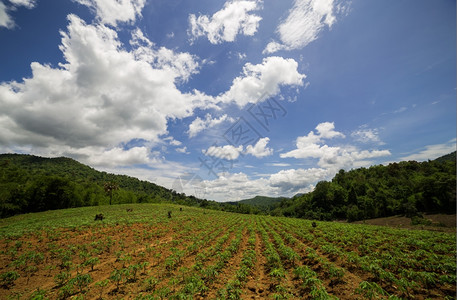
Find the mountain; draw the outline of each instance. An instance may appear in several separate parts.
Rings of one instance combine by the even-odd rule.
[[[49,158],[23,154],[0,154],[0,165],[8,167],[3,171],[10,169],[17,169],[17,171],[24,172],[28,177],[45,176],[50,176],[66,178],[75,183],[83,184],[94,183],[102,186],[106,182],[116,182],[119,188],[139,194],[144,193],[151,195],[157,195],[164,197],[172,193],[170,190],[147,181],[142,181],[136,178],[124,175],[116,175],[98,171],[73,159],[65,157]]]
[[[253,197],[255,198],[246,199],[238,201],[236,202],[239,203],[261,207],[271,207],[275,204],[281,202],[281,201],[289,198],[284,197],[277,197],[257,196]]]
[[[255,212],[245,207],[235,206],[202,199],[176,192],[150,182],[124,175],[116,175],[98,171],[73,159],[64,157],[48,158],[24,154],[0,154],[0,219],[17,214],[75,207],[125,203],[147,203],[168,202],[183,205],[202,207],[212,209],[246,213]],[[111,194],[105,190],[105,184],[110,184],[115,187]]]

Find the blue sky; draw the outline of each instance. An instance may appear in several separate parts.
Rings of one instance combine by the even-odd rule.
[[[331,179],[337,171],[404,160],[427,161],[456,150],[456,1],[295,0],[277,1],[266,0],[190,1],[166,0],[73,0],[51,1],[29,0],[0,0],[0,153],[27,153],[50,157],[67,156],[100,170],[129,175],[154,182],[181,192],[219,201],[239,200],[257,195],[288,196],[312,190],[318,181]]]

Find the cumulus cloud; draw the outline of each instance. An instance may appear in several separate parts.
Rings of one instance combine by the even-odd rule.
[[[316,127],[317,135],[312,130],[307,135],[296,138],[296,145],[297,149],[295,149],[289,152],[280,154],[281,158],[293,157],[294,158],[306,158],[310,157],[315,158],[333,156],[337,153],[339,148],[334,147],[330,147],[326,145],[322,146],[319,145],[323,139],[329,139],[338,137],[345,138],[344,134],[341,133],[334,130],[334,122],[325,122],[317,125]]]
[[[298,73],[298,63],[293,59],[285,59],[281,57],[274,56],[263,59],[262,63],[254,65],[250,63],[246,63],[241,76],[237,77],[233,80],[232,85],[228,91],[219,96],[215,99],[224,103],[235,102],[238,106],[242,107],[249,103],[256,103],[264,100],[264,95],[274,96],[278,94],[282,85],[297,86],[302,86],[306,75]]]
[[[12,29],[15,25],[14,19],[10,16],[10,12],[15,10],[19,7],[24,7],[30,9],[34,8],[36,4],[36,0],[10,0],[8,1],[12,4],[10,6],[6,6],[3,1],[0,1],[0,27],[4,27],[10,29]]]
[[[298,193],[303,193],[313,191],[315,182],[329,178],[326,170],[318,168],[311,169],[295,169],[281,170],[280,172],[255,179],[251,178],[246,174],[241,172],[237,173],[219,173],[217,179],[203,181],[206,191],[206,198],[224,202],[250,198],[258,195],[281,196],[292,196]]]
[[[21,82],[0,82],[0,144],[3,149],[25,149],[30,153],[60,155],[73,153],[77,158],[81,151],[82,162],[88,162],[89,154],[103,153],[134,140],[147,140],[149,149],[161,141],[161,136],[168,134],[168,121],[192,116],[195,109],[220,108],[216,105],[227,103],[243,104],[259,101],[258,95],[267,92],[271,94],[278,93],[281,85],[301,85],[305,75],[297,73],[297,64],[294,60],[277,57],[268,57],[259,65],[246,64],[242,76],[237,77],[228,91],[215,97],[206,95],[197,90],[184,93],[176,86],[200,71],[200,60],[189,53],[180,53],[163,47],[158,48],[138,29],[133,31],[130,42],[131,49],[127,50],[120,41],[115,30],[101,23],[87,24],[76,15],[69,15],[67,29],[61,32],[62,39],[59,47],[65,60],[57,66],[44,65],[38,62],[31,62],[32,75]],[[196,122],[189,132],[195,134],[203,127],[207,128],[232,119],[224,115],[218,118],[206,117],[199,126]]]
[[[277,32],[279,35],[280,42],[273,41],[268,44],[264,50],[264,53],[273,53],[280,50],[291,50],[303,48],[313,41],[317,39],[320,32],[326,27],[331,28],[334,23],[336,22],[335,11],[343,10],[342,4],[335,5],[336,0],[295,0],[294,4],[287,17],[277,28]]]
[[[123,149],[119,147],[117,147],[101,152],[89,153],[88,159],[88,163],[91,165],[107,167],[124,166],[129,166],[139,164],[147,164],[151,162],[151,160],[149,157],[149,149],[146,147],[135,147],[128,149]]]
[[[174,139],[173,137],[167,137],[162,140],[167,141],[168,141],[170,145],[175,146],[179,146],[183,143],[179,141]]]
[[[331,146],[324,144],[324,140],[327,140],[337,138],[345,138],[345,135],[334,130],[334,123],[326,122],[317,125],[316,127],[317,135],[312,131],[305,135],[296,139],[296,149],[280,154],[280,158],[294,158],[298,159],[311,158],[315,158],[319,159],[318,164],[321,168],[330,169],[334,171],[342,168],[359,167],[365,166],[371,163],[368,159],[391,155],[390,150],[360,150],[352,146]]]
[[[213,180],[208,180],[202,181],[206,188],[206,198],[224,202],[244,199],[256,196],[257,195],[269,195],[273,196],[278,195],[279,188],[270,187],[268,179],[262,178],[254,180],[241,172],[239,173],[220,173],[217,179]]]
[[[340,137],[342,138],[346,137],[340,132],[338,132],[334,130],[335,127],[333,122],[325,122],[318,124],[315,129],[317,130],[320,139],[331,139],[336,137]]]
[[[258,158],[263,157],[269,156],[273,154],[273,149],[267,147],[267,145],[270,139],[267,137],[259,139],[259,140],[254,146],[250,145],[249,144],[246,148],[245,154],[249,154],[254,156]]]
[[[202,150],[202,151],[205,155],[231,161],[237,159],[242,151],[243,151],[243,146],[235,147],[231,145],[227,145],[223,146],[212,146],[210,147],[206,150]]]
[[[248,36],[253,36],[257,30],[261,17],[250,12],[260,10],[262,1],[256,0],[232,0],[225,3],[223,8],[215,13],[211,16],[203,15],[197,16],[192,13],[189,17],[189,23],[190,27],[188,33],[192,41],[205,35],[212,44],[218,44],[224,42],[233,42],[238,34],[242,34]]]
[[[230,122],[234,122],[235,120],[233,118],[229,117],[225,114],[221,116],[218,118],[213,118],[210,113],[206,114],[205,119],[200,119],[202,118],[198,117],[189,125],[189,128],[187,132],[190,138],[194,137],[200,132],[218,125],[225,121]]]
[[[420,161],[431,160],[435,159],[439,157],[450,153],[456,151],[456,139],[453,139],[445,143],[424,146],[426,148],[421,150],[416,153],[411,154],[407,156],[401,157],[401,160],[409,161],[410,160]]]
[[[324,169],[320,168],[312,168],[308,169],[294,169],[282,170],[276,174],[272,174],[269,179],[270,186],[279,188],[281,193],[295,193],[300,190],[304,189],[308,189],[312,188],[315,183],[321,180],[326,179],[328,175],[328,171]]]
[[[359,167],[370,165],[370,159],[392,155],[388,150],[361,150],[351,145],[339,146],[328,146],[326,142],[347,138],[344,134],[336,130],[333,122],[324,122],[317,125],[314,131],[310,131],[307,135],[297,138],[297,149],[279,155],[283,157],[306,158],[310,157],[319,159],[318,167],[311,168],[285,169],[273,174],[264,174],[259,178],[255,179],[243,173],[219,173],[217,179],[203,181],[206,188],[206,197],[220,201],[229,201],[249,198],[257,195],[290,196],[299,193],[311,192],[317,182],[323,180],[329,180],[340,168]],[[263,138],[254,146],[248,146],[244,154],[264,153],[270,152],[266,146],[269,140],[268,138]],[[243,152],[242,146],[236,148],[232,146],[225,146],[216,148],[220,153],[232,153],[232,150],[237,155]],[[267,165],[283,167],[289,167],[289,163],[271,163]],[[225,157],[221,154],[220,158]]]
[[[173,73],[174,77],[184,82],[188,80],[190,76],[199,72],[199,66],[198,57],[195,56],[188,53],[177,53],[170,49],[163,47],[157,48],[144,34],[139,28],[133,30],[130,44],[134,49],[132,52],[136,60],[148,63],[154,68],[166,70]]]
[[[31,63],[32,76],[21,82],[0,83],[0,142],[4,147],[13,146],[17,147],[28,146],[34,148],[64,145],[76,149],[92,146],[100,146],[110,149],[133,139],[141,139],[154,142],[159,140],[159,136],[167,133],[167,119],[189,117],[197,106],[206,108],[206,102],[213,99],[198,92],[183,93],[177,88],[176,83],[194,73],[199,63],[190,55],[157,49],[142,36],[143,45],[137,44],[140,34],[137,30],[132,37],[134,49],[129,52],[123,48],[115,31],[101,24],[89,25],[75,15],[69,15],[67,31],[61,31],[62,41],[60,47],[66,62],[54,67],[36,62]],[[137,53],[142,52],[147,53],[145,44],[151,45],[149,55],[155,57],[150,61]]]
[[[114,26],[117,26],[118,23],[126,22],[127,23],[135,21],[137,17],[141,17],[141,12],[147,0],[116,0],[118,1],[110,0],[72,0],[86,6],[93,10],[101,23]]]
[[[269,156],[273,154],[273,149],[266,147],[270,139],[267,137],[258,140],[258,142],[254,146],[248,145],[245,150],[242,144],[238,148],[231,145],[219,146],[210,146],[207,150],[201,150],[205,155],[231,161],[236,160],[241,154],[246,155],[251,155],[258,158]]]
[[[187,154],[191,153],[187,151],[187,147],[185,146],[181,148],[176,148],[176,151],[179,153]]]

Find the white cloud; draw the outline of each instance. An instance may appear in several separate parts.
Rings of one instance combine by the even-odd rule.
[[[420,161],[431,160],[435,159],[439,157],[450,153],[456,151],[456,139],[452,139],[446,143],[441,144],[429,145],[425,146],[425,149],[421,150],[418,152],[407,156],[401,157],[401,160],[409,161],[410,160]]]
[[[163,139],[164,141],[168,141],[170,145],[175,146],[179,146],[183,143],[179,141],[174,139],[173,137],[168,137]]]
[[[101,152],[89,153],[87,162],[91,165],[94,166],[112,167],[119,166],[129,166],[137,164],[147,164],[151,162],[151,160],[149,157],[149,149],[146,147],[137,147],[131,148],[127,150],[117,147]]]
[[[36,0],[9,0],[9,2],[16,6],[23,6],[30,9],[35,7],[36,3]]]
[[[230,122],[234,122],[235,121],[233,118],[229,117],[225,114],[221,116],[218,118],[212,118],[211,114],[206,114],[205,119],[202,120],[201,118],[197,117],[189,126],[189,128],[187,132],[190,138],[195,137],[198,133],[202,131],[213,127],[226,121]]]
[[[270,176],[269,182],[272,187],[279,187],[281,194],[288,193],[296,193],[300,190],[304,189],[308,189],[314,185],[318,181],[326,179],[328,176],[328,171],[324,169],[320,168],[311,168],[309,169],[294,169],[282,170],[279,172]]]
[[[11,5],[7,7],[2,0],[1,2],[0,0],[0,27],[4,27],[8,29],[12,29],[15,25],[14,19],[10,16],[9,12],[16,10],[17,8],[22,6],[31,9],[35,7],[36,1],[34,0],[10,0],[8,1],[12,4]]]
[[[75,150],[87,147],[100,147],[111,149],[135,138],[157,143],[160,135],[167,134],[167,123],[169,119],[182,118],[192,115],[195,107],[206,108],[213,99],[198,92],[183,93],[177,88],[176,83],[196,72],[198,64],[192,55],[184,53],[176,53],[163,48],[158,50],[137,30],[132,37],[133,51],[124,50],[115,31],[101,24],[88,25],[75,15],[68,15],[69,24],[66,32],[61,32],[62,40],[60,47],[66,62],[53,67],[35,62],[31,63],[32,76],[21,82],[0,83],[0,144],[4,147],[28,147],[33,152],[47,152],[46,148],[67,146]],[[155,58],[153,62],[138,54],[141,50],[146,54],[147,44]],[[142,44],[138,42],[140,36]]]
[[[287,167],[292,166],[288,163],[267,163],[266,165],[270,166],[281,167]]]
[[[249,145],[246,148],[245,154],[250,154],[258,158],[263,157],[269,156],[273,154],[273,149],[266,147],[270,139],[267,137],[259,139],[255,146]]]
[[[154,68],[166,70],[173,73],[175,78],[183,81],[187,81],[191,75],[198,73],[199,67],[198,58],[195,56],[188,53],[176,53],[172,50],[162,47],[157,49],[153,43],[148,39],[146,38],[141,30],[138,28],[132,32],[132,38],[129,44],[134,48],[133,53],[135,58],[140,61],[146,62],[152,65]]]
[[[273,196],[278,195],[279,188],[270,187],[268,179],[262,178],[255,180],[251,179],[245,174],[241,172],[236,174],[224,173],[220,173],[217,179],[213,180],[208,180],[202,181],[206,188],[206,198],[222,202],[238,200],[249,198],[259,195],[266,195]]]
[[[179,153],[189,154],[190,152],[187,151],[187,147],[185,146],[181,148],[176,148],[176,151]]]
[[[228,91],[215,98],[224,103],[235,102],[238,106],[242,107],[249,103],[256,103],[265,100],[265,95],[274,96],[278,94],[282,85],[303,86],[303,79],[307,77],[297,71],[298,63],[293,59],[285,59],[281,57],[274,56],[263,59],[261,64],[254,65],[250,63],[245,64],[242,75],[234,79],[231,87]]]
[[[295,0],[294,4],[287,17],[277,28],[277,30],[281,43],[274,41],[270,42],[265,48],[264,53],[273,53],[280,50],[291,50],[303,48],[313,41],[316,40],[320,32],[326,27],[330,27],[336,22],[336,18],[334,14],[335,6],[334,0]]]
[[[265,54],[269,54],[274,53],[281,50],[285,49],[285,47],[284,45],[279,43],[275,41],[271,41],[273,42],[269,42],[265,48],[262,53]]]
[[[14,26],[14,22],[11,17],[8,13],[6,5],[2,2],[0,2],[0,27],[12,28]]]
[[[147,0],[78,0],[72,0],[92,9],[101,23],[110,25],[115,26],[121,22],[134,22],[137,17],[141,17],[141,12]]]
[[[244,173],[219,173],[217,179],[203,181],[206,191],[206,198],[224,202],[251,198],[258,195],[267,195],[272,197],[279,196],[292,196],[298,193],[311,192],[314,188],[314,184],[321,180],[328,179],[328,171],[318,168],[313,168],[309,169],[296,169],[282,170],[274,174],[266,174],[262,177],[254,180]]]
[[[238,34],[242,34],[248,36],[254,35],[258,28],[261,16],[249,13],[260,9],[262,1],[256,0],[232,0],[225,3],[223,8],[215,13],[210,18],[206,15],[201,15],[197,18],[193,13],[189,17],[189,23],[190,27],[188,33],[192,41],[202,36],[207,36],[208,40],[213,44],[218,44],[224,42],[233,42]]]
[[[340,169],[344,169],[364,167],[371,165],[373,162],[366,159],[382,157],[391,155],[390,150],[364,150],[360,151],[356,149],[351,149],[350,146],[348,150],[343,147],[331,147],[334,151],[327,152],[323,150],[323,154],[319,158],[318,166],[331,170],[334,173]],[[326,147],[327,145],[322,146]]]
[[[248,154],[253,156],[259,158],[265,157],[273,154],[273,150],[267,147],[269,140],[268,136],[267,138],[262,138],[258,140],[258,141],[254,146],[248,145],[245,151],[243,145],[238,146],[240,147],[235,147],[231,145],[219,146],[210,146],[207,150],[201,150],[205,155],[231,161],[236,160],[241,154],[248,155]]]
[[[361,128],[352,132],[351,135],[356,141],[364,143],[374,143],[382,145],[385,144],[380,140],[379,135],[379,129]]]
[[[334,130],[335,127],[333,122],[324,122],[322,123],[321,123],[316,126],[316,129],[321,139],[331,139],[336,137],[340,137],[342,138],[346,137],[341,133]]]
[[[178,84],[198,72],[200,65],[197,57],[187,53],[180,53],[164,48],[158,48],[139,30],[134,30],[131,40],[131,50],[127,51],[119,39],[116,31],[102,24],[87,24],[76,15],[69,15],[67,29],[61,32],[62,38],[59,48],[63,52],[64,62],[55,67],[35,62],[31,63],[32,75],[21,82],[0,82],[0,146],[4,149],[26,149],[30,153],[56,156],[63,155],[79,158],[84,163],[90,163],[89,158],[126,144],[133,140],[144,140],[150,150],[161,141],[161,136],[168,134],[168,121],[192,116],[195,109],[219,108],[215,104],[234,102],[240,105],[258,100],[255,96],[264,92],[277,93],[281,85],[301,85],[304,75],[297,73],[297,62],[277,57],[266,58],[260,65],[245,64],[244,76],[237,77],[230,90],[216,97],[208,96],[196,90],[184,93],[177,88]],[[229,117],[224,116],[214,119],[209,117],[204,120],[204,127],[216,126],[221,121],[231,121]],[[111,150],[110,154],[123,156],[122,152]],[[102,164],[103,155],[93,163]],[[107,161],[117,161],[106,156]]]
[[[214,157],[226,160],[236,160],[239,156],[240,154],[243,150],[243,146],[235,147],[231,145],[220,146],[212,146],[210,147],[206,150],[202,150],[202,151],[205,155]]]
[[[319,159],[318,164],[321,168],[329,169],[335,172],[342,168],[346,169],[348,168],[365,166],[372,163],[366,159],[392,155],[389,150],[360,150],[352,146],[330,146],[326,144],[322,145],[325,140],[332,139],[337,137],[341,138],[345,138],[344,134],[341,133],[334,130],[334,123],[326,122],[317,125],[316,127],[317,135],[312,131],[305,136],[299,137],[296,140],[296,149],[280,154],[280,158],[294,158],[298,159],[311,158],[315,158]]]
[[[334,122],[325,122],[317,125],[316,129],[318,133],[317,136],[312,130],[305,136],[299,137],[296,139],[296,143],[297,149],[291,151],[286,153],[280,154],[281,159],[282,158],[292,157],[297,158],[305,158],[310,157],[317,158],[322,156],[326,156],[333,155],[339,150],[334,147],[330,147],[326,145],[322,146],[318,145],[324,139],[329,139],[338,137],[345,138],[344,134],[341,133],[334,130]]]

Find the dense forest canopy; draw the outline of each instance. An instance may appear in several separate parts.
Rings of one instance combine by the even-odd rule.
[[[30,155],[14,154],[0,154],[0,218],[16,214],[74,207],[124,203],[169,202],[193,206],[244,213],[260,213],[323,220],[346,219],[350,221],[401,214],[413,216],[421,212],[456,212],[456,166],[455,152],[433,161],[419,162],[413,161],[392,163],[387,166],[380,165],[348,171],[340,170],[331,181],[320,181],[312,192],[289,198],[281,198],[257,197],[238,202],[221,203],[184,195],[149,182],[123,175],[116,175],[98,171],[69,158],[44,158]]]
[[[219,203],[198,198],[164,188],[153,183],[124,175],[115,175],[95,170],[72,159],[63,157],[55,158],[45,158],[31,155],[13,154],[0,154],[0,217],[4,218],[16,214],[74,207],[89,206],[109,204],[111,200],[113,204],[126,203],[146,203],[169,202],[184,205],[196,206],[214,209],[246,213],[250,213],[258,211],[250,206],[241,204],[233,205]],[[106,188],[107,184],[116,186],[110,192]]]
[[[456,170],[455,151],[453,153],[432,161],[420,162],[412,161],[393,163],[386,166],[378,165],[367,168],[361,168],[349,171],[340,170],[331,181],[322,181],[317,184],[313,192],[282,201],[272,212],[272,214],[322,220],[347,219],[351,221],[402,214],[409,216],[414,216],[421,212],[432,212],[455,213],[456,207]]]

